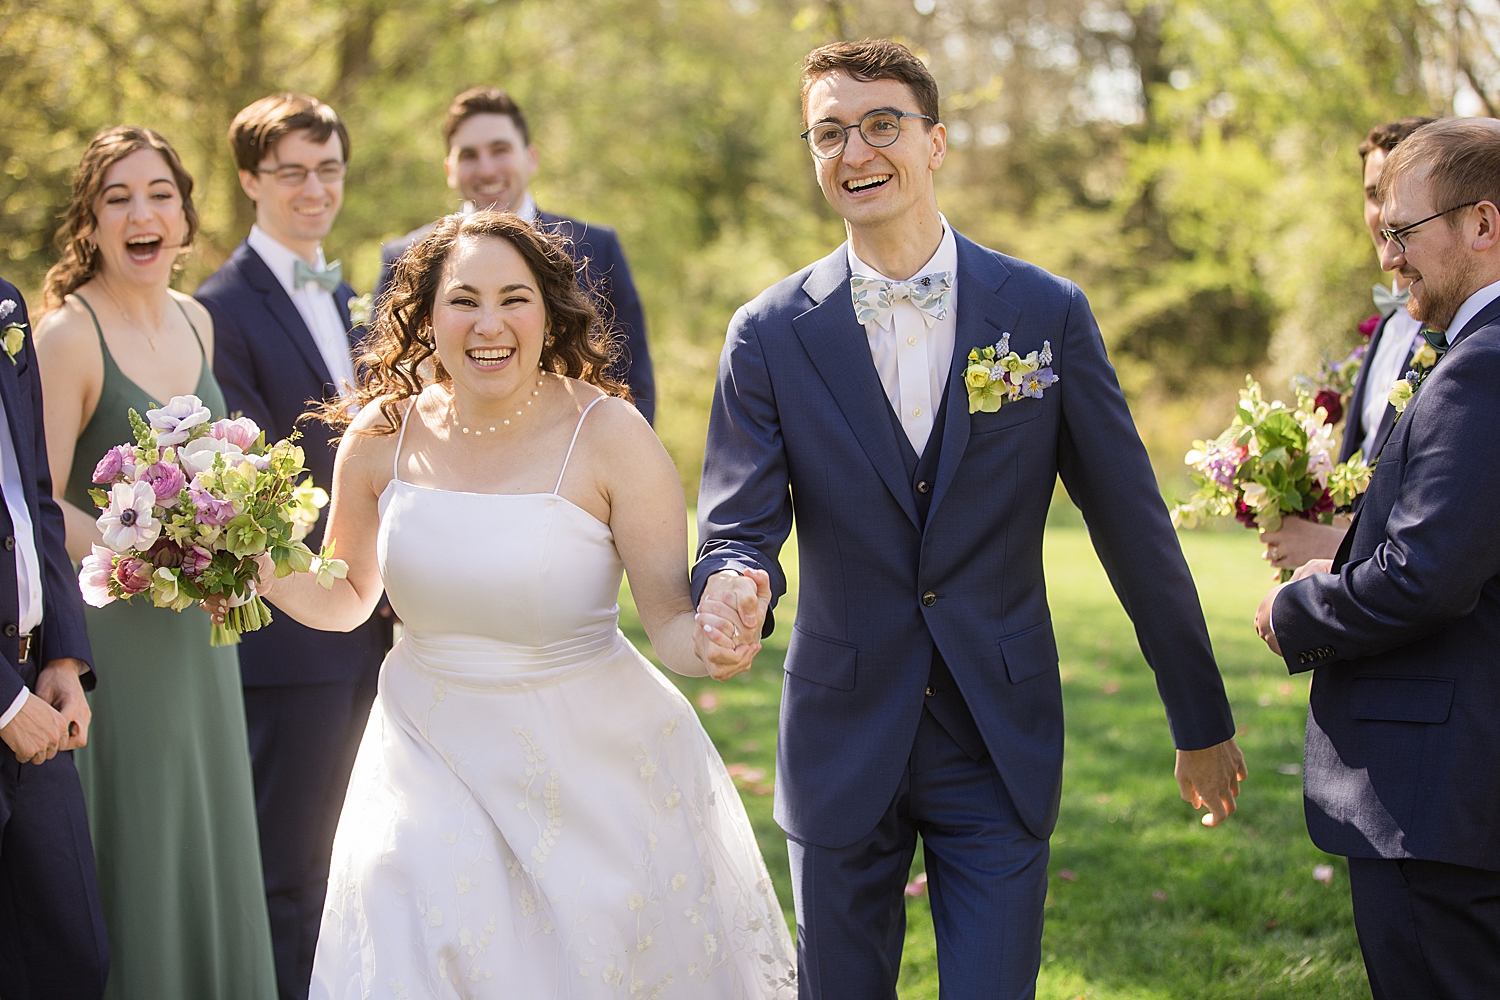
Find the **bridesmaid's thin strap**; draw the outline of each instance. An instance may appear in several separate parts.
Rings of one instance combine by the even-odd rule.
[[[410,421],[417,401],[414,397],[405,411],[398,434],[397,444],[393,461],[393,480],[400,482],[399,463],[405,432]]]
[[[110,355],[102,333],[102,328],[95,312],[87,301],[81,294],[74,292],[73,297],[83,304],[90,315],[93,321],[102,350],[107,357]]]
[[[206,352],[199,332],[182,303],[173,296],[173,301],[177,306],[183,317],[188,324],[194,335],[200,349],[200,355],[206,363]]]
[[[557,494],[560,490],[573,449],[585,419],[594,406],[608,397],[604,395],[600,395],[590,402],[581,415],[577,425],[556,484],[552,493]]]

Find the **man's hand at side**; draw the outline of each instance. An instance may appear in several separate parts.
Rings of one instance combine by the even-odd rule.
[[[1236,808],[1235,800],[1239,793],[1239,783],[1247,778],[1247,770],[1243,755],[1232,738],[1226,742],[1201,750],[1189,751],[1177,750],[1175,776],[1183,799],[1195,808],[1205,807],[1210,811],[1202,819],[1205,826],[1220,826]]]
[[[79,678],[90,669],[82,660],[63,658],[48,663],[39,674],[35,693],[61,714],[67,726],[68,738],[60,750],[72,750],[86,746],[89,726],[91,721],[91,709],[85,695]]]
[[[67,720],[41,697],[33,694],[27,698],[18,714],[4,727],[0,729],[0,737],[22,763],[41,764],[55,756],[66,745],[68,737]]]
[[[759,639],[771,596],[769,574],[753,569],[742,574],[730,571],[715,572],[708,580],[699,603],[694,634],[695,651],[708,667],[711,676],[722,681],[749,669],[761,646]]]

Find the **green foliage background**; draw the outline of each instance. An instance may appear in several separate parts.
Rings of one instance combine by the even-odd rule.
[[[0,141],[0,268],[30,292],[54,257],[50,239],[81,149],[98,129],[127,120],[155,127],[172,139],[197,177],[206,230],[180,281],[189,290],[223,259],[248,228],[252,209],[236,185],[224,133],[236,109],[274,89],[308,90],[332,102],[349,121],[354,154],[345,207],[328,245],[363,291],[374,283],[378,244],[455,207],[441,177],[440,117],[452,93],[480,81],[507,87],[529,111],[543,162],[534,187],[543,206],[619,228],[645,302],[662,393],[659,428],[694,495],[712,374],[729,314],[759,289],[836,247],[843,229],[821,199],[799,140],[798,65],[808,48],[839,37],[897,36],[917,49],[938,77],[954,149],[940,177],[941,206],[961,232],[1077,280],[1090,296],[1162,476],[1178,478],[1185,442],[1221,427],[1245,370],[1270,377],[1274,392],[1292,371],[1311,367],[1320,348],[1348,345],[1378,271],[1360,223],[1358,140],[1372,124],[1405,114],[1488,110],[1492,27],[1460,0],[1234,0],[427,0],[0,0],[0,105],[8,109]]]

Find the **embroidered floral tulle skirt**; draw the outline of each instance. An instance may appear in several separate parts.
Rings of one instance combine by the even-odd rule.
[[[787,930],[737,791],[687,700],[616,630],[542,646],[516,646],[486,638],[406,636],[388,656],[338,829],[312,989],[316,998],[579,998],[618,997],[794,998],[794,959]]]

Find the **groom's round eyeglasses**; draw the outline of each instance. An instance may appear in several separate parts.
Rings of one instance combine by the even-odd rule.
[[[1455,206],[1408,225],[1395,229],[1386,228],[1379,230],[1381,236],[1388,242],[1395,242],[1402,252],[1406,252],[1407,248],[1404,240],[1406,235],[1419,226],[1461,209],[1474,206],[1480,203],[1476,201]]]
[[[932,122],[932,118],[924,114],[886,110],[878,110],[867,113],[855,126],[845,126],[835,122],[819,122],[801,134],[815,156],[824,159],[831,159],[840,155],[846,147],[850,131],[857,129],[865,142],[872,147],[883,148],[894,144],[900,136],[903,118],[917,118]]]
[[[254,171],[258,174],[269,174],[273,176],[277,184],[287,187],[300,187],[305,183],[310,173],[316,175],[321,184],[328,185],[340,182],[346,176],[347,164],[340,162],[325,162],[310,170],[306,166],[289,164],[271,168],[258,168]]]

